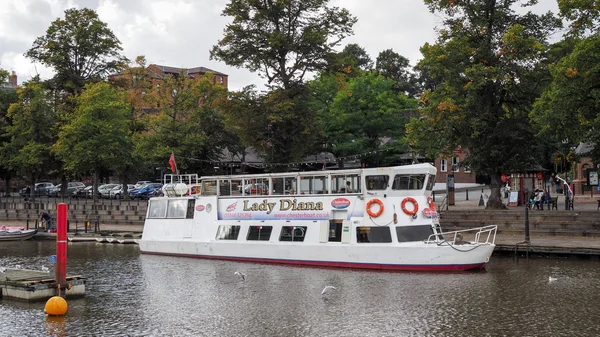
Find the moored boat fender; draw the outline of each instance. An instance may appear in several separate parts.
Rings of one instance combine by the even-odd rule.
[[[379,217],[383,212],[384,210],[384,206],[382,201],[378,199],[372,199],[367,202],[366,206],[366,210],[369,216],[373,218]],[[374,205],[372,204],[376,204],[380,207],[379,208],[377,212],[373,212],[370,208]]]
[[[414,198],[410,197],[407,197],[402,201],[401,206],[404,213],[410,216],[413,216],[417,214],[418,210],[418,204],[416,200]],[[411,210],[407,209],[406,206],[407,202],[411,202],[413,205],[413,209]]]

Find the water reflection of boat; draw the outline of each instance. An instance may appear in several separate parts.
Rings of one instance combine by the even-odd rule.
[[[14,241],[27,240],[32,238],[38,231],[34,229],[30,230],[26,230],[21,227],[14,227],[0,226],[0,241]]]
[[[405,166],[328,171],[276,173],[253,175],[204,177],[198,180],[197,175],[165,175],[164,197],[150,198],[140,249],[142,253],[259,262],[371,269],[436,271],[482,269],[487,264],[495,246],[496,226],[488,226],[453,232],[443,232],[432,197],[436,168],[428,163]]]

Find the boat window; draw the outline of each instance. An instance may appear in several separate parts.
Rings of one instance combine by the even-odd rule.
[[[300,194],[328,194],[327,181],[327,176],[300,176],[300,183],[299,190]]]
[[[294,194],[297,189],[296,182],[297,180],[295,176],[293,177],[282,177],[272,178],[272,195],[283,195]]]
[[[149,203],[149,207],[148,218],[165,218],[167,209],[167,204],[168,200],[166,199],[151,199]]]
[[[396,231],[398,242],[403,242],[420,241],[427,240],[431,234],[434,234],[431,225],[420,225],[418,226],[397,226]]]
[[[424,174],[399,174],[394,177],[394,180],[392,186],[392,190],[419,190],[423,189],[425,181],[426,175]]]
[[[380,227],[356,227],[357,243],[391,243],[392,241],[391,233],[390,228],[386,226]]]
[[[216,236],[216,240],[237,240],[240,230],[241,226],[237,225],[220,225]]]
[[[272,230],[272,226],[250,226],[248,231],[247,240],[251,241],[252,240],[265,241],[269,241]]]
[[[186,216],[188,201],[187,199],[181,199],[177,200],[168,200],[167,217],[168,218],[185,218]]]
[[[216,180],[209,180],[207,181],[202,181],[202,187],[201,194],[204,195],[215,195],[217,194],[216,185]]]
[[[341,242],[342,232],[342,222],[338,221],[336,222],[330,221],[329,232],[328,238],[328,242]]]
[[[242,194],[242,180],[240,179],[232,179],[231,182],[231,189],[232,195],[236,195],[238,196]]]
[[[332,193],[361,193],[360,184],[360,175],[332,175]]]
[[[219,181],[219,195],[224,196],[228,196],[232,195],[232,187],[231,180],[227,179],[222,179],[220,180]]]
[[[254,178],[256,179],[251,179],[249,183],[245,186],[244,195],[268,195],[269,193],[269,178]]]
[[[298,241],[303,242],[306,234],[307,226],[283,226],[281,232],[281,234],[279,240],[282,241],[292,241],[296,242]]]
[[[367,190],[383,190],[387,189],[389,179],[389,175],[371,175],[365,177],[365,181]]]
[[[429,177],[428,178],[426,190],[430,191],[433,190],[434,184],[435,186],[435,182],[436,176],[431,174],[427,176]]]

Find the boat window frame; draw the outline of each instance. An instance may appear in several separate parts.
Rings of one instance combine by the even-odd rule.
[[[356,229],[356,237],[357,243],[361,244],[366,243],[391,243],[393,242],[391,230],[388,226],[357,226]],[[380,236],[378,235],[383,234],[383,230],[387,230],[387,236],[384,235]],[[384,241],[372,241],[380,238],[386,239]],[[375,232],[382,232],[380,233],[375,233]],[[372,237],[369,235],[372,233]]]
[[[215,238],[215,240],[221,241],[220,240],[234,241],[238,240],[241,229],[241,225],[219,225]],[[229,230],[227,233],[223,233],[225,228]],[[230,236],[234,237],[236,238],[227,238]],[[230,230],[234,228],[233,232]]]
[[[428,191],[432,191],[436,182],[436,175],[434,174],[428,174],[427,180],[428,179],[426,186],[426,190]]]
[[[331,173],[321,173],[319,174],[303,174],[299,175],[298,183],[298,189],[295,194],[306,195],[326,195],[330,194],[329,191],[329,184]],[[315,178],[323,178],[323,190],[316,190],[314,187]],[[308,190],[302,190],[302,183],[304,180],[309,181],[308,186],[309,184]],[[318,191],[322,193],[314,193]]]
[[[435,233],[431,225],[429,224],[423,224],[425,225],[403,226],[395,226],[396,238],[399,243],[408,242],[413,242],[426,241],[431,235]],[[402,237],[400,231],[406,231]],[[404,235],[407,233],[411,234],[416,233],[413,235]],[[428,233],[426,233],[425,229],[428,229]],[[419,233],[421,235],[415,235]]]
[[[147,218],[150,219],[162,219],[166,218],[167,211],[168,207],[168,199],[150,199],[149,203],[148,204],[148,213]],[[155,205],[159,205],[157,204],[164,204],[164,206],[162,210],[162,215],[158,214],[156,215],[158,216],[153,216],[153,215],[152,211],[155,209]]]
[[[389,174],[377,174],[375,175],[365,175],[364,179],[365,181],[365,186],[368,191],[378,190],[382,191],[387,189],[389,185],[389,181],[390,177]],[[373,187],[371,187],[371,182],[374,182]]]
[[[392,183],[392,190],[399,191],[397,190],[404,191],[417,191],[422,190],[426,185],[427,173],[398,173],[400,174],[395,174]],[[417,181],[417,185],[421,184],[419,188],[411,188],[413,184],[413,181]],[[407,183],[402,182],[402,178],[409,178]],[[408,189],[403,187],[408,186]]]
[[[186,219],[188,207],[188,200],[190,199],[168,199],[168,202],[166,216],[165,218],[170,219]],[[183,207],[179,208],[174,207],[178,204],[182,204]],[[170,212],[178,212],[182,214],[173,214]]]
[[[247,241],[270,241],[270,238],[273,232],[273,226],[267,225],[268,226],[262,225],[252,225],[248,227],[246,238]],[[269,235],[261,233],[262,228],[266,228],[269,229],[268,234]],[[254,235],[253,229],[255,229],[256,228],[260,229],[259,230],[257,235],[255,239],[254,237],[255,233]],[[263,235],[267,235],[266,239],[265,237],[264,239]]]
[[[357,173],[341,174],[337,174],[333,173],[330,174],[331,182],[331,194],[342,194],[361,193],[361,174]],[[350,187],[353,188],[350,192],[346,190],[347,182],[351,183]],[[340,181],[342,182],[341,186],[338,186]]]
[[[291,225],[293,226],[282,226],[280,232],[279,241],[282,242],[303,242],[306,237],[306,233],[308,228],[308,226],[295,226]],[[284,230],[288,230],[290,229],[292,230],[289,232],[293,234],[289,236],[285,236],[283,235],[288,233],[284,233]],[[297,230],[301,231],[302,235],[295,235],[295,233],[298,233]],[[291,239],[282,239],[285,237],[289,237]],[[302,239],[297,239],[297,238],[301,238]]]

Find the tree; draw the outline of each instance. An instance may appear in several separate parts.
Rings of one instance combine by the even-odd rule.
[[[164,76],[154,87],[153,91],[148,93],[155,101],[157,113],[149,115],[147,123],[149,132],[140,136],[140,150],[149,161],[157,166],[164,166],[171,153],[175,152],[179,169],[183,172],[190,171],[200,173],[213,173],[213,166],[210,162],[219,162],[222,151],[236,143],[235,136],[224,128],[224,117],[221,112],[220,107],[227,97],[226,89],[218,84],[213,84],[212,75],[195,78],[191,78],[182,73],[175,76]]]
[[[74,114],[67,124],[61,127],[58,140],[53,147],[56,154],[63,162],[66,170],[72,174],[93,176],[94,191],[97,191],[97,177],[104,171],[117,169],[121,163],[129,161],[132,148],[131,138],[129,132],[129,108],[124,93],[118,91],[105,82],[99,82],[92,84],[88,84],[77,100],[77,107]]]
[[[376,70],[385,78],[394,81],[394,89],[407,95],[410,97],[417,97],[421,92],[416,79],[415,75],[411,73],[410,68],[409,60],[405,57],[395,52],[391,48],[380,52],[376,60]]]
[[[328,56],[327,61],[328,64],[326,70],[333,72],[344,73],[350,76],[358,76],[367,71],[372,70],[373,66],[373,63],[370,57],[365,50],[357,44],[347,44],[341,52],[332,54]]]
[[[315,112],[309,108],[308,90],[306,86],[300,86],[293,89],[277,89],[264,94],[257,93],[254,87],[246,87],[243,91],[231,93],[228,105],[224,110],[227,116],[226,120],[228,128],[235,130],[243,143],[248,146],[254,147],[265,159],[266,164],[287,163],[296,161],[311,153],[319,132],[316,123]],[[281,170],[284,166],[274,165],[275,170]]]
[[[596,145],[590,156],[595,160],[600,160],[600,136],[598,130],[600,130],[600,116],[598,109],[600,102],[600,33],[596,33],[577,42],[574,51],[551,66],[552,82],[536,102],[531,116],[539,128],[542,137],[555,139],[556,143],[563,145],[563,149],[557,149],[557,155],[561,153],[563,158],[568,154],[569,150],[577,146],[579,142],[587,142]]]
[[[3,84],[7,83],[9,73],[3,69],[0,68],[0,139],[0,149],[7,143],[10,142],[10,137],[5,131],[7,126],[10,125],[10,119],[8,116],[8,110],[11,104],[18,102],[18,95],[16,89],[12,88],[2,88]],[[0,161],[0,177],[5,181],[5,191],[9,193],[9,182],[14,172],[10,167],[7,162]]]
[[[72,8],[65,11],[65,18],[53,21],[47,30],[45,35],[37,38],[34,42],[32,48],[27,51],[25,55],[33,60],[53,68],[56,73],[52,81],[55,87],[70,93],[77,93],[89,82],[99,81],[118,71],[125,60],[120,54],[121,49],[120,42],[104,22],[100,21],[96,12],[88,8],[78,9]]]
[[[352,27],[356,20],[347,10],[327,6],[329,0],[276,0],[272,1],[252,0],[231,0],[224,10],[222,15],[232,17],[233,21],[224,29],[225,36],[211,49],[211,59],[218,59],[231,66],[244,67],[253,72],[257,72],[268,81],[268,85],[275,85],[287,90],[303,82],[306,73],[323,69],[326,65],[325,60],[341,40],[352,33]]]
[[[426,135],[433,134],[432,141],[438,142],[439,150],[428,154],[435,157],[441,154],[450,155],[459,145],[468,151],[467,158],[461,165],[469,166],[476,173],[491,176],[491,194],[487,208],[504,208],[500,193],[502,173],[510,173],[536,166],[539,153],[538,142],[528,116],[533,101],[540,93],[546,74],[543,62],[548,48],[547,36],[561,24],[551,13],[537,15],[530,12],[522,15],[516,14],[513,9],[517,2],[529,7],[534,2],[513,0],[502,1],[490,0],[458,1],[436,0],[424,0],[431,11],[445,14],[444,26],[439,32],[437,41],[434,45],[426,44],[421,48],[423,59],[418,63],[418,68],[425,71],[437,83],[434,90],[427,91],[421,96],[422,110],[422,119],[412,121],[409,127],[408,141],[414,144],[424,151],[435,149],[429,142]]]
[[[0,148],[1,161],[5,167],[25,177],[33,187],[38,178],[46,175],[52,159],[51,146],[53,138],[55,121],[55,113],[50,103],[48,92],[39,81],[39,78],[35,78],[31,81],[26,83],[18,91],[18,102],[10,105],[7,115],[7,122],[2,129],[7,141]]]
[[[600,26],[600,1],[594,0],[582,0],[578,1],[568,0],[557,0],[561,16],[569,21],[570,21],[570,33],[574,35],[584,35],[589,32],[593,33],[597,31]]]
[[[371,153],[362,161],[370,165],[382,165],[386,160],[391,158],[389,153],[382,152],[384,140],[397,146],[404,135],[404,126],[408,121],[411,111],[417,111],[417,100],[408,98],[403,94],[397,93],[393,88],[393,82],[373,73],[367,73],[362,76],[350,79],[347,88],[338,91],[332,103],[330,111],[325,111],[325,115],[320,118],[326,131],[328,148],[336,157],[342,157],[365,153]],[[386,150],[390,149],[389,144]]]

